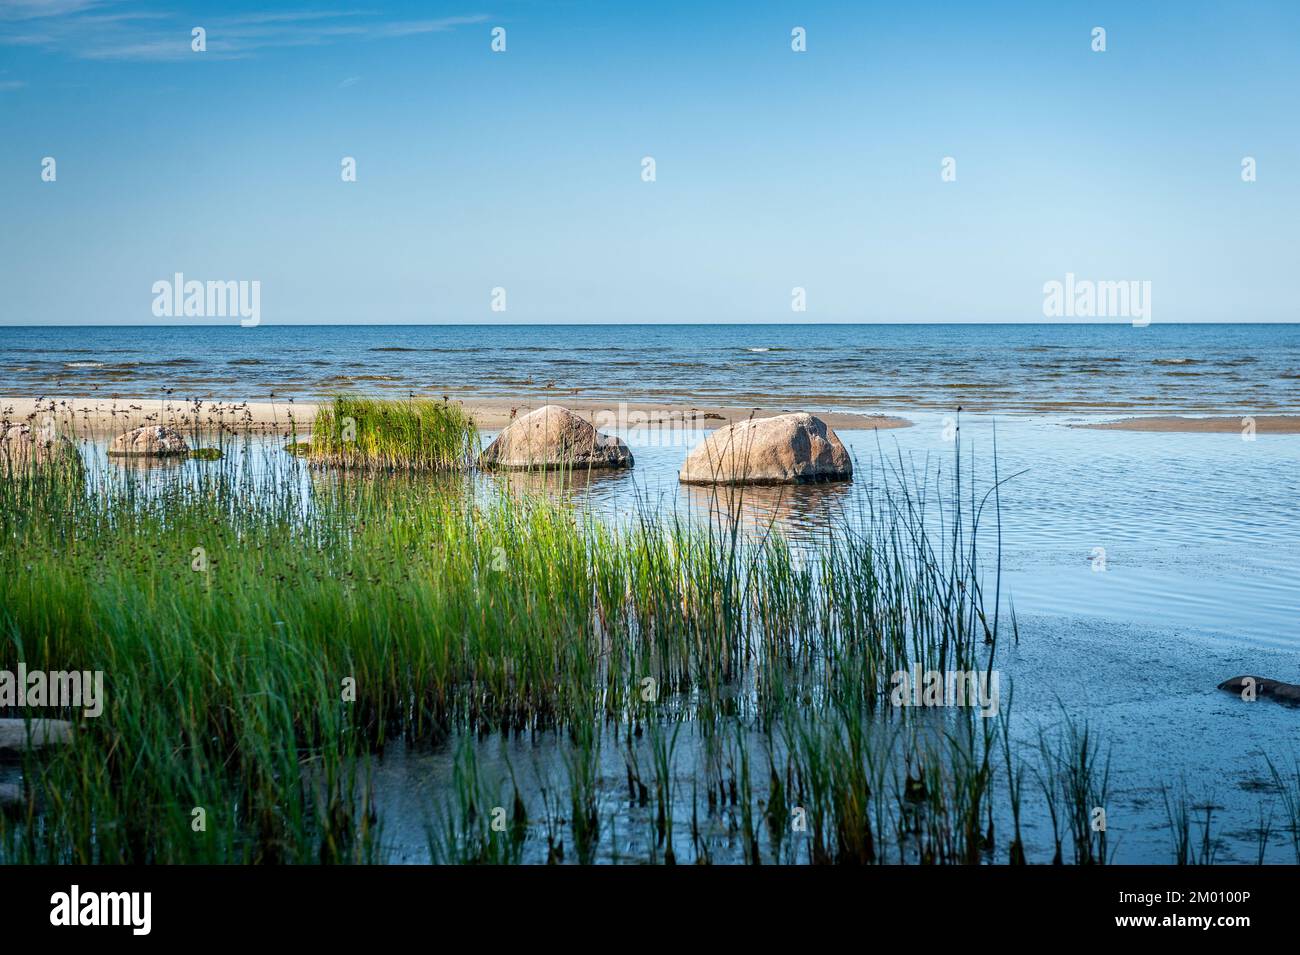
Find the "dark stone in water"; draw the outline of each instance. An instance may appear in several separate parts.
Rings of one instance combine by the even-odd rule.
[[[0,783],[0,812],[16,814],[20,814],[28,805],[21,785],[14,783]]]
[[[1252,685],[1256,698],[1269,698],[1293,705],[1300,705],[1300,685],[1282,682],[1258,676],[1243,675],[1234,677],[1219,684],[1218,689],[1232,692],[1241,697]]]
[[[72,724],[66,720],[34,718],[30,720],[30,725],[22,718],[0,718],[0,753],[20,753],[25,750],[35,750],[67,742],[71,739]]]

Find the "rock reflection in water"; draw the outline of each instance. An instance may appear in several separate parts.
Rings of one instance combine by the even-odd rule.
[[[817,484],[766,486],[709,486],[683,485],[682,490],[692,509],[709,515],[728,526],[738,524],[743,532],[763,531],[769,528],[783,535],[792,542],[807,543],[823,538],[828,530],[845,517],[845,507],[851,499],[850,484],[843,482]]]
[[[594,496],[616,495],[630,486],[632,472],[626,469],[600,468],[584,468],[569,470],[501,470],[487,473],[488,478],[495,487],[523,495],[543,493],[554,496],[581,495],[589,492]]]
[[[163,456],[147,455],[105,455],[106,460],[126,470],[131,470],[143,472],[170,472],[182,470],[191,459],[188,454]]]

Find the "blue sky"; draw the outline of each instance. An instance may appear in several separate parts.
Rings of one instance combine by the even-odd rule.
[[[319,4],[155,4],[121,0],[21,0],[0,5],[0,324],[153,323],[151,285],[160,279],[259,280],[263,324],[353,322],[1042,321],[1043,283],[1065,278],[1151,281],[1153,321],[1300,321],[1296,255],[1300,234],[1300,2],[724,3],[499,2]],[[189,50],[193,26],[207,29],[208,52]],[[356,157],[357,182],[340,181],[342,157]],[[807,53],[790,50],[792,27],[807,29]],[[1242,157],[1257,159],[1258,181],[1241,182]],[[807,312],[791,312],[793,287],[807,289]],[[1107,52],[1091,51],[1092,27],[1106,28]],[[506,28],[507,52],[491,52],[491,30]],[[57,159],[57,181],[40,180],[44,156]],[[490,310],[492,288],[506,288],[507,311]],[[941,182],[941,161],[956,158],[956,182]],[[642,157],[655,157],[657,181],[642,181]]]

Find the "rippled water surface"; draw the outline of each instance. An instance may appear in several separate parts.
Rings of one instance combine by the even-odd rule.
[[[1087,722],[1106,744],[1115,796],[1108,810],[1119,862],[1169,862],[1172,856],[1165,800],[1185,791],[1195,806],[1212,806],[1220,862],[1255,862],[1254,827],[1270,794],[1271,765],[1291,766],[1300,712],[1280,705],[1248,706],[1214,687],[1229,676],[1250,671],[1300,683],[1300,435],[1160,434],[1076,429],[1059,420],[967,415],[961,421],[963,464],[982,492],[992,485],[995,437],[1000,488],[1004,613],[1014,607],[1021,639],[1000,649],[1000,668],[1015,697],[1016,734],[1031,747],[1039,729],[1070,718]],[[807,549],[819,546],[831,526],[859,523],[897,474],[949,490],[955,447],[946,437],[944,414],[920,414],[913,428],[883,432],[840,431],[857,462],[854,480],[847,485],[747,489],[740,498],[676,484],[676,470],[697,433],[662,447],[630,434],[637,467],[578,480],[577,497],[603,514],[627,517],[641,509],[662,513],[739,515],[750,529],[779,528]],[[390,759],[382,770],[396,804],[405,806],[445,773],[448,752]],[[621,762],[612,754],[605,769],[611,806],[626,808],[624,851],[635,857],[646,826],[619,795]],[[554,757],[547,747],[517,741],[504,751],[485,745],[483,759],[544,766]],[[1026,826],[1026,840],[1045,852],[1050,834],[1040,818]],[[1267,858],[1291,862],[1289,838],[1279,833]],[[997,524],[990,517],[983,530],[986,555],[996,554]],[[690,786],[691,736],[684,746],[682,786]],[[400,824],[392,838],[412,851]]]
[[[1001,491],[1004,583],[1019,610],[1063,614],[1097,614],[1135,623],[1195,628],[1300,650],[1300,435],[1261,435],[1249,442],[1234,434],[1162,434],[1076,429],[1054,421],[1000,420],[991,416],[965,416],[962,422],[963,464],[971,465],[982,489],[992,486],[995,430]],[[920,415],[914,428],[878,432],[840,432],[858,462],[854,482],[844,486],[748,489],[738,501],[724,494],[717,503],[756,522],[775,518],[792,536],[810,541],[838,515],[852,523],[890,472],[930,473],[931,487],[940,468],[944,490],[950,485],[954,445],[945,439],[944,416]],[[677,486],[676,473],[684,448],[640,447],[635,471],[592,480],[590,497],[605,506],[624,506],[634,497],[662,508],[708,505],[712,492]]]
[[[166,387],[179,396],[245,400],[275,395],[308,399],[339,390],[479,396],[577,396],[588,399],[803,404],[810,407],[883,411],[956,407],[1009,411],[1048,410],[1103,413],[1115,409],[1140,409],[1145,413],[1292,411],[1300,410],[1300,326],[1294,325],[1044,325],[338,326],[103,328],[0,328],[0,394],[156,396]]]

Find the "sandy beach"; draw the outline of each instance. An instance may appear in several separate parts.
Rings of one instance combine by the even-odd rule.
[[[66,397],[48,398],[0,397],[0,422],[11,424],[29,422],[44,423],[47,418],[80,434],[98,436],[116,434],[145,424],[168,424],[178,427],[225,428],[273,433],[309,430],[316,413],[315,403],[257,401],[235,402],[132,398]],[[631,402],[569,401],[551,399],[585,417],[617,427],[678,427],[692,429],[710,429],[753,417],[763,417],[807,409],[818,415],[833,429],[887,429],[907,427],[912,423],[905,418],[877,415],[831,412],[810,408],[739,407]],[[459,400],[482,430],[499,430],[514,418],[549,403],[542,398]]]
[[[44,422],[47,417],[86,436],[99,437],[116,434],[145,424],[164,423],[179,427],[224,428],[270,433],[310,430],[318,406],[312,402],[276,401],[185,401],[170,399],[82,397],[33,398],[9,396],[0,398],[0,423]],[[793,411],[812,411],[834,429],[861,430],[908,428],[914,422],[902,417],[876,414],[824,411],[812,405],[777,407],[769,404],[742,407],[703,404],[547,399],[531,396],[522,398],[450,398],[470,413],[481,430],[493,431],[503,428],[513,419],[548,403],[560,404],[606,428],[670,427],[705,431],[749,418],[765,417]],[[1113,420],[1070,424],[1071,428],[1154,433],[1198,433],[1243,434],[1248,416],[1202,416],[1159,415],[1126,417]],[[1256,434],[1300,434],[1300,415],[1252,415]]]
[[[1072,427],[1100,430],[1113,430],[1174,433],[1243,433],[1247,427],[1247,422],[1253,420],[1256,433],[1292,434],[1300,433],[1300,415],[1270,415],[1207,417],[1170,416],[1133,417],[1097,423],[1077,424]]]

